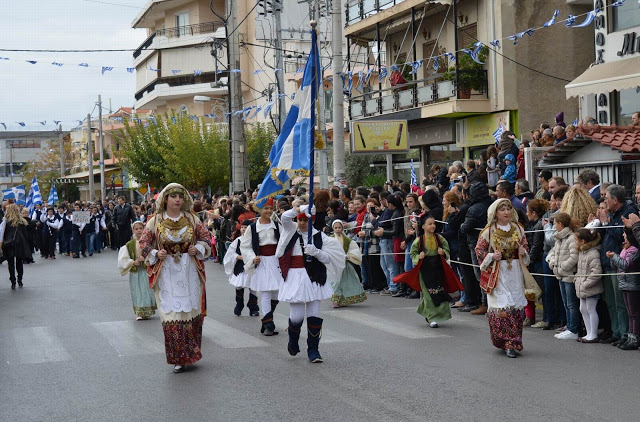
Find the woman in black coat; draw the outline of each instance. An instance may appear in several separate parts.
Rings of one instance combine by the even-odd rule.
[[[10,204],[6,207],[4,219],[0,225],[0,243],[2,250],[3,256],[7,261],[10,277],[11,287],[14,291],[16,287],[16,269],[17,271],[17,282],[19,287],[23,287],[23,260],[26,258],[31,258],[31,253],[26,235],[26,230],[28,223],[22,216],[18,205],[14,204]]]

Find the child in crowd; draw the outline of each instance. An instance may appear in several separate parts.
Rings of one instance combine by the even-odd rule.
[[[637,262],[638,252],[638,243],[636,239],[630,231],[625,230],[623,235],[624,241],[622,251],[618,254],[608,251],[606,254],[610,260],[612,268],[617,269],[619,288],[622,292],[624,301],[629,317],[629,327],[628,340],[624,343],[617,346],[623,350],[636,350],[640,345],[640,277],[636,274],[627,274],[638,272],[640,267]]]
[[[579,338],[578,341],[584,343],[598,343],[599,341],[597,332],[599,320],[598,314],[596,310],[597,303],[604,291],[604,287],[601,276],[602,270],[600,259],[600,236],[598,232],[593,229],[582,228],[576,231],[575,238],[576,246],[578,250],[578,255],[577,272],[574,281],[576,294],[580,301],[580,310],[587,333],[585,337]]]
[[[513,154],[507,154],[504,159],[504,162],[506,166],[502,179],[506,180],[512,184],[515,184],[517,172],[516,171],[515,158]]]
[[[555,335],[556,338],[564,340],[578,340],[578,334],[579,316],[578,301],[573,280],[576,272],[576,267],[578,260],[578,253],[574,236],[575,224],[570,216],[565,213],[558,213],[554,218],[554,225],[557,232],[554,234],[555,242],[547,257],[547,261],[553,273],[559,281],[561,294],[567,317],[567,329]]]

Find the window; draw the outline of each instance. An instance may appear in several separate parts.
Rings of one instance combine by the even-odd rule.
[[[189,14],[190,13],[186,12],[185,13],[181,13],[176,15],[176,27],[178,27],[178,32],[176,32],[180,35],[187,35],[189,22]]]
[[[8,141],[7,142],[7,148],[15,148],[13,149],[22,148],[36,148],[40,149],[41,147],[41,141],[37,140],[10,140]]]
[[[637,2],[627,1],[620,6],[611,8],[611,23],[612,32],[620,31],[635,27],[640,26],[640,17],[638,11],[638,6]]]
[[[183,116],[183,115],[187,116],[189,115],[189,111],[187,106],[184,104],[179,107],[178,112],[179,116]]]
[[[458,49],[467,48],[474,44],[477,40],[477,23],[472,24],[458,28]]]
[[[631,118],[634,113],[640,110],[640,93],[634,88],[632,88],[616,92],[616,121],[619,126],[626,126],[631,125]]]

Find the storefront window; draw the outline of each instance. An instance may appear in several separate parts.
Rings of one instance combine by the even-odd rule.
[[[620,6],[611,8],[612,14],[612,23],[611,27],[613,32],[620,31],[635,27],[640,26],[640,16],[638,12],[638,3],[634,1],[626,1]]]
[[[634,113],[640,110],[640,92],[635,88],[623,90],[616,93],[617,102],[616,121],[619,126],[626,126],[631,125],[631,118]]]
[[[444,145],[433,145],[429,146],[430,151],[429,156],[430,159],[428,165],[431,166],[435,164],[438,164],[442,166],[448,166],[455,161],[463,161],[464,157],[463,149],[456,147],[455,144],[448,144]]]

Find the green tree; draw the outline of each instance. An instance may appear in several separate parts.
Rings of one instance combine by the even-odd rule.
[[[366,183],[378,184],[380,180],[384,183],[386,171],[384,167],[373,167],[369,166],[375,161],[383,161],[386,157],[383,155],[379,155],[357,154],[345,153],[345,178],[348,186],[352,186],[353,187],[362,185],[371,186]]]
[[[272,125],[261,123],[258,123],[247,126],[245,130],[247,147],[250,186],[255,187],[263,181],[269,167],[268,157],[277,135]]]
[[[210,185],[214,191],[228,187],[229,167],[229,147],[227,131],[221,124],[204,125],[203,121],[196,121],[187,116],[166,116],[156,116],[156,122],[146,125],[127,122],[120,134],[120,145],[119,158],[131,175],[141,183],[150,183],[157,187],[172,182],[178,182],[190,189],[204,189]]]

